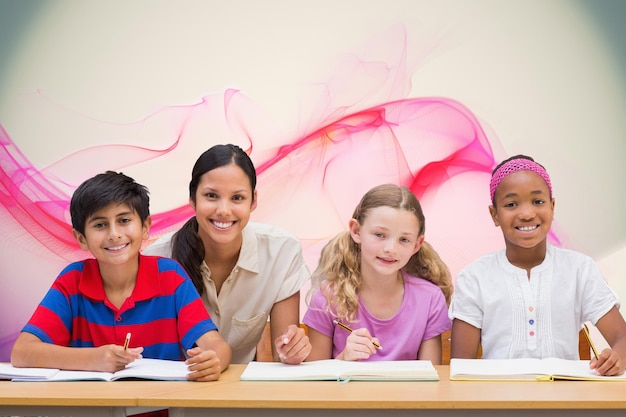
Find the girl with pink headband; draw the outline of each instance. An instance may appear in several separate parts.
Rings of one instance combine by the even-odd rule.
[[[574,251],[556,247],[546,243],[553,219],[555,203],[550,178],[544,167],[526,155],[518,155],[504,161],[493,171],[490,183],[491,204],[489,210],[495,226],[501,228],[505,243],[505,249],[480,257],[458,273],[449,312],[452,325],[451,358],[476,358],[481,347],[483,358],[491,359],[556,357],[574,360],[579,359],[578,343],[580,330],[586,321],[596,325],[610,346],[591,359],[590,366],[597,374],[611,376],[624,374],[626,355],[626,323],[619,311],[619,300],[603,279],[598,267],[590,257]]]

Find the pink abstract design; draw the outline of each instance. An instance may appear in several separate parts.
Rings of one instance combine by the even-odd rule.
[[[4,245],[12,247],[2,255],[3,302],[13,301],[17,319],[0,325],[0,360],[7,360],[13,340],[60,269],[69,262],[86,256],[73,239],[68,212],[71,193],[84,179],[108,169],[123,171],[152,189],[152,199],[166,199],[155,190],[165,176],[185,191],[192,163],[201,152],[216,143],[235,142],[250,152],[258,171],[259,205],[252,220],[278,224],[301,238],[309,266],[314,267],[320,249],[331,236],[344,229],[354,207],[364,192],[376,184],[391,182],[408,186],[423,202],[427,220],[426,236],[455,272],[473,258],[501,246],[501,237],[487,214],[489,175],[496,162],[491,147],[498,142],[488,137],[478,119],[462,104],[450,98],[409,98],[413,68],[408,63],[404,31],[402,27],[366,50],[380,56],[347,57],[329,81],[319,85],[318,93],[301,114],[297,129],[282,133],[253,101],[234,89],[207,96],[193,105],[166,107],[133,124],[116,124],[93,120],[61,106],[40,93],[26,97],[22,104],[34,109],[33,123],[45,124],[52,137],[66,139],[74,150],[46,167],[34,167],[5,130],[0,128],[0,216]],[[152,239],[178,227],[193,214],[187,203],[186,194],[181,192],[168,210],[153,213]]]
[[[490,173],[494,162],[487,137],[470,111],[455,100],[440,98],[398,100],[345,115],[295,141],[278,147],[264,160],[255,159],[261,195],[268,195],[255,213],[259,220],[279,222],[287,210],[300,218],[303,212],[291,204],[317,205],[316,210],[332,213],[342,225],[360,196],[372,186],[386,181],[406,185],[421,199],[438,190],[455,176],[465,173]],[[2,180],[1,206],[23,232],[68,262],[83,256],[72,235],[68,214],[72,190],[85,179],[107,169],[119,170],[175,152],[185,142],[198,140],[187,136],[187,129],[201,130],[196,123],[204,124],[217,101],[224,101],[223,111],[226,116],[241,112],[237,101],[245,100],[238,91],[228,90],[222,95],[207,97],[200,103],[186,108],[182,115],[174,118],[171,113],[180,112],[181,108],[169,108],[144,120],[142,124],[164,118],[172,122],[178,118],[178,130],[173,136],[171,145],[162,150],[123,144],[111,144],[86,147],[43,169],[34,168],[0,125],[0,173]],[[193,214],[185,200],[180,207],[153,215],[152,233],[155,237],[172,228],[176,228]],[[255,133],[249,133],[243,123],[235,127],[247,132],[234,140],[255,156]],[[203,149],[219,142],[208,140]],[[188,166],[182,164],[181,168],[187,177]],[[33,100],[46,100],[42,95],[36,95]]]

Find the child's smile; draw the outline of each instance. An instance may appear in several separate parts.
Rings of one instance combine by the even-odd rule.
[[[554,211],[554,201],[550,196],[550,192],[546,183],[538,174],[528,171],[519,171],[509,175],[502,180],[497,189],[495,197],[495,205],[489,208],[495,225],[501,227],[509,254],[515,253],[510,251],[535,248],[546,243],[546,239],[551,227]]]

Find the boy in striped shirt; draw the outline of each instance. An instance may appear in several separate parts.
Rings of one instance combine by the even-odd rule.
[[[148,189],[122,173],[108,171],[87,180],[76,189],[69,204],[74,236],[83,250],[90,251],[94,257],[70,264],[59,275],[16,340],[11,355],[12,365],[19,367],[39,367],[110,372],[114,372],[141,357],[171,360],[186,360],[190,371],[189,379],[201,381],[216,380],[231,361],[231,349],[219,334],[194,286],[184,270],[177,262],[167,258],[140,255],[142,241],[148,238],[151,223]],[[124,340],[129,332],[132,336],[129,347],[125,349]]]

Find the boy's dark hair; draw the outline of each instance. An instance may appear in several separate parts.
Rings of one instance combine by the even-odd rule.
[[[134,179],[123,174],[112,171],[106,171],[83,182],[74,192],[70,204],[70,211],[72,226],[75,230],[84,235],[86,220],[97,211],[113,203],[120,204],[126,204],[138,213],[143,224],[150,214],[149,209],[149,193],[146,187],[137,183]]]

